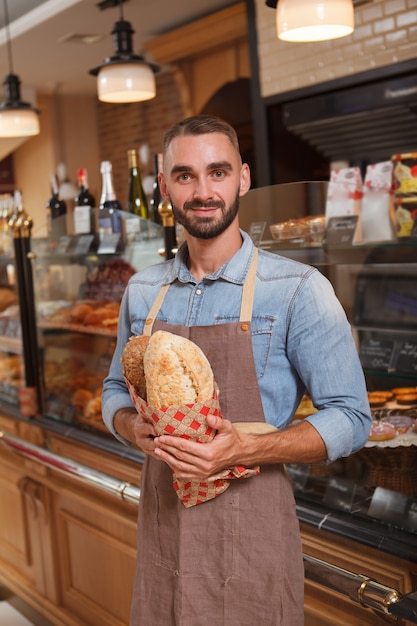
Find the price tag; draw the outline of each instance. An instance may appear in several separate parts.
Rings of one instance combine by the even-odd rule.
[[[335,246],[340,245],[346,246],[347,245],[351,245],[354,238],[358,220],[358,215],[352,215],[350,216],[333,217],[328,220],[326,227],[325,245]]]
[[[262,240],[263,235],[266,225],[266,221],[262,222],[252,222],[250,225],[249,230],[248,232],[255,246],[259,246]]]
[[[110,233],[105,235],[100,243],[97,253],[100,254],[114,254],[116,251],[121,237],[120,233]]]
[[[338,510],[347,511],[351,510],[355,488],[355,484],[350,480],[341,478],[329,478],[327,484],[323,501],[326,504]]]
[[[394,340],[364,339],[360,345],[360,360],[363,368],[388,371],[391,367],[392,357],[396,344]]]
[[[61,236],[59,240],[58,244],[55,250],[56,255],[57,254],[65,254],[68,250],[71,244],[72,240],[73,239],[69,236]]]
[[[407,373],[417,374],[417,342],[404,341],[399,351],[396,369],[397,371]]]
[[[78,238],[74,251],[75,254],[80,255],[85,255],[89,250],[92,243],[94,239],[94,235],[88,234],[90,235],[80,235]]]
[[[403,528],[409,529],[415,531],[416,527],[417,513],[417,499],[409,497],[403,494],[379,487],[376,487],[368,511],[368,516],[390,523],[394,523],[399,525]]]

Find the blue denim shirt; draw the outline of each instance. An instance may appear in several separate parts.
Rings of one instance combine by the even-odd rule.
[[[252,339],[256,370],[266,421],[281,429],[289,424],[305,390],[309,392],[318,412],[307,419],[318,431],[325,443],[329,461],[348,455],[362,447],[367,440],[371,419],[363,373],[349,323],[329,281],[316,268],[259,249],[252,322]],[[206,276],[198,283],[188,271],[186,261],[188,253],[186,245],[182,245],[175,259],[152,266],[138,272],[130,279],[121,304],[117,344],[108,375],[104,382],[102,410],[104,421],[111,432],[122,441],[113,428],[113,416],[118,409],[132,405],[122,374],[120,359],[123,348],[130,336],[142,334],[144,322],[162,284],[171,284],[157,318],[168,323],[188,326],[220,324],[239,320],[242,289],[253,253],[253,242],[242,230],[243,243],[238,252],[214,273]]]

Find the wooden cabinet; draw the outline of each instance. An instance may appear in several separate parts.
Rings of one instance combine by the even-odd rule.
[[[0,445],[0,582],[56,625],[69,626],[121,626],[128,625],[136,555],[137,506],[117,499],[112,495],[75,480],[32,460],[26,459]],[[133,485],[140,482],[140,465],[65,439],[61,436],[40,431],[48,448],[65,451],[73,459],[78,457],[80,463],[87,460],[98,471],[108,473],[110,467],[115,477],[119,468],[121,480],[130,480]],[[19,436],[24,432],[26,438],[39,440],[39,428],[4,417],[0,419],[1,429]]]

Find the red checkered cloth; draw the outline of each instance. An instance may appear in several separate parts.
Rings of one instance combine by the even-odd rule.
[[[189,404],[157,409],[148,405],[136,392],[132,385],[126,380],[127,385],[133,402],[138,412],[147,421],[153,424],[158,435],[165,434],[178,436],[186,439],[204,443],[212,440],[216,431],[207,424],[207,415],[211,414],[221,418],[217,389],[216,388],[212,398],[203,403]],[[221,494],[229,487],[231,479],[247,478],[260,474],[260,467],[246,468],[242,466],[234,466],[204,480],[196,479],[184,479],[173,473],[173,486],[180,500],[187,508],[204,502],[214,498]]]

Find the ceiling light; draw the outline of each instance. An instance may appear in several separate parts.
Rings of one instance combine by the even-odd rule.
[[[354,9],[352,0],[277,0],[266,0],[267,6],[277,6],[276,18],[278,39],[289,42],[311,42],[328,40],[343,37],[352,33],[354,29]]]
[[[9,73],[6,77],[3,84],[4,86],[6,99],[0,105],[0,137],[21,137],[37,135],[39,132],[39,111],[33,107],[28,103],[21,101],[20,90],[20,81],[17,75],[14,74],[12,57],[7,0],[4,0],[4,17],[6,32],[9,67]]]
[[[141,56],[133,54],[132,47],[132,36],[134,32],[130,22],[123,20],[121,0],[119,0],[120,18],[114,25],[112,33],[114,43],[115,55],[107,58],[101,66],[90,70],[90,74],[97,76],[98,99],[104,102],[117,103],[124,103],[144,101],[154,98],[156,94],[155,75],[159,68],[155,65],[149,63]]]

